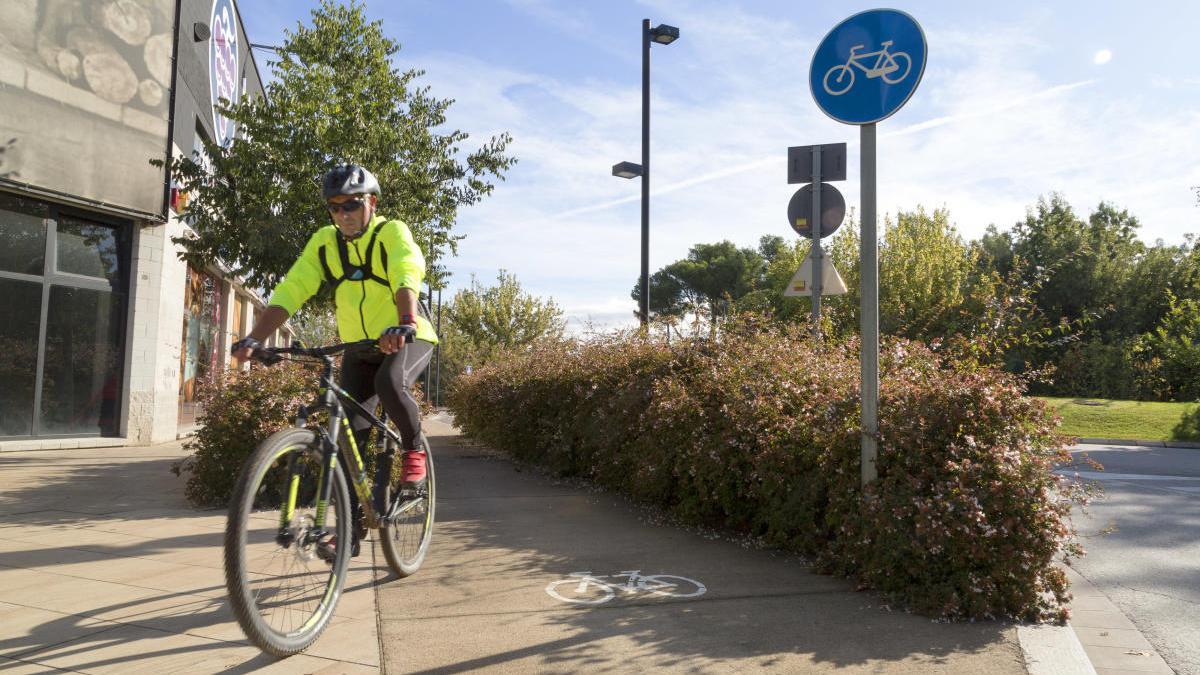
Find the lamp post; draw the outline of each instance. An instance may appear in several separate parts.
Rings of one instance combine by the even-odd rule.
[[[612,167],[613,175],[629,179],[641,175],[641,278],[640,319],[643,326],[647,325],[649,308],[649,187],[650,165],[649,149],[650,143],[650,46],[652,42],[667,46],[679,38],[679,28],[663,24],[651,28],[649,18],[642,21],[642,127],[641,164],[622,162]]]

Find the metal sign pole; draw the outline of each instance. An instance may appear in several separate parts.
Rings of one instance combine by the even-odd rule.
[[[861,302],[860,306],[861,350],[861,481],[864,487],[876,479],[879,385],[879,356],[878,247],[876,221],[876,123],[860,125],[861,157],[861,200],[862,224],[860,248],[861,254]]]
[[[815,145],[812,152],[812,211],[810,221],[810,225],[812,236],[812,249],[810,255],[812,262],[812,310],[813,332],[814,336],[820,337],[821,302],[823,289],[822,284],[822,263],[823,251],[821,245],[821,158],[822,150],[820,145]]]

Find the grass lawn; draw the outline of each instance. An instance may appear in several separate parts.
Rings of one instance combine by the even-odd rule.
[[[1040,397],[1062,417],[1062,428],[1064,433],[1081,437],[1154,440],[1190,440],[1175,437],[1173,431],[1180,422],[1183,415],[1195,410],[1199,404],[1126,401],[1118,400]]]

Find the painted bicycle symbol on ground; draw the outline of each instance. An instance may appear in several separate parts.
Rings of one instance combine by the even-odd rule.
[[[847,63],[834,66],[825,73],[823,80],[823,86],[826,92],[833,96],[839,96],[850,90],[855,81],[854,67],[863,71],[868,79],[881,78],[889,84],[899,83],[907,77],[911,69],[912,58],[905,52],[890,52],[889,47],[893,46],[893,41],[889,40],[881,43],[882,48],[878,51],[866,53],[858,53],[865,45],[856,45],[851,48]],[[869,67],[863,63],[872,57],[876,57],[873,66]]]
[[[608,575],[593,575],[587,571],[570,573],[568,577],[551,582],[545,589],[550,596],[567,603],[586,605],[599,605],[613,600],[619,592],[625,595],[646,595],[676,598],[693,598],[704,594],[707,589],[703,583],[684,577],[666,574],[642,575],[639,569]],[[624,582],[616,581],[625,578]]]

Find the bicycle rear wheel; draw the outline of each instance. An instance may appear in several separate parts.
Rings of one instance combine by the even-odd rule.
[[[428,550],[434,525],[436,489],[434,464],[429,442],[422,436],[422,445],[426,455],[426,467],[427,475],[424,487],[414,495],[404,491],[398,492],[398,483],[389,482],[386,502],[389,506],[389,512],[383,519],[380,529],[380,541],[386,560],[393,571],[402,578],[412,575],[419,569]]]
[[[321,454],[315,433],[305,429],[289,429],[271,435],[244,463],[231,501],[225,539],[225,564],[226,582],[234,613],[246,636],[263,651],[282,658],[301,651],[313,643],[328,625],[343,587],[350,556],[351,530],[351,511],[345,478],[337,461],[325,475],[333,481],[330,499],[325,509],[323,529],[317,526],[321,474]],[[283,515],[290,493],[295,493],[294,508],[289,517]]]

